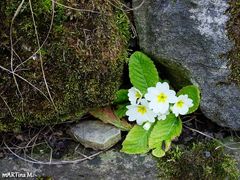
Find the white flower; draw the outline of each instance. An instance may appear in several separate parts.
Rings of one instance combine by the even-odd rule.
[[[150,122],[146,122],[143,126],[143,127],[145,130],[149,130],[152,124]]]
[[[181,96],[177,97],[177,101],[176,102],[171,109],[173,113],[174,113],[176,117],[180,114],[180,115],[184,115],[187,114],[187,113],[189,109],[189,108],[193,106],[193,100],[189,98],[188,99],[188,95],[179,95]]]
[[[157,87],[152,87],[148,88],[148,91],[145,97],[148,101],[150,101],[149,105],[150,109],[152,109],[154,113],[159,114],[157,113],[166,114],[169,109],[169,103],[175,103],[177,98],[176,97],[176,92],[172,90],[169,89],[169,87],[168,83],[164,82],[163,83],[159,82],[158,82],[156,86]]]
[[[149,107],[148,103],[146,99],[141,99],[140,102],[140,104],[135,104],[127,106],[128,111],[127,109],[126,115],[129,116],[129,121],[136,121],[138,125],[142,125],[143,123],[148,121],[151,122],[155,122],[155,113],[151,112],[153,111],[149,109]]]
[[[142,95],[140,91],[134,87],[133,87],[129,89],[128,92],[129,102],[130,100],[131,104],[138,104],[140,99],[142,98]]]
[[[168,116],[170,112],[168,110],[167,113],[163,114],[159,113],[157,116],[157,119],[160,120],[165,120],[167,118],[167,114]]]

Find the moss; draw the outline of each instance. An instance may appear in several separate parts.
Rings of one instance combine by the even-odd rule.
[[[126,13],[118,10],[115,14],[115,20],[117,28],[119,32],[119,35],[123,38],[121,39],[125,40],[125,43],[128,43],[128,41],[130,38],[131,34],[129,30],[130,30],[129,23],[130,25],[129,19],[127,15],[128,14],[124,14]]]
[[[217,142],[198,142],[200,143],[194,144],[190,147],[186,148],[181,147],[174,150],[168,153],[167,156],[159,160],[160,176],[166,179],[196,179],[201,180],[210,179],[215,179],[219,180],[226,179],[235,179],[237,180],[240,176],[236,161],[229,155],[225,153],[223,148],[218,146]]]
[[[161,78],[166,79],[171,82],[176,82],[172,84],[171,85],[176,89],[180,89],[185,86],[190,85],[193,83],[189,80],[190,78],[190,72],[185,68],[178,64],[172,62],[167,59],[163,58],[160,58],[152,54],[149,54],[149,57],[153,57],[152,58],[157,60],[156,62],[157,68],[161,74],[160,75]]]
[[[229,38],[233,41],[235,45],[229,53],[228,55],[230,60],[229,65],[232,71],[231,70],[231,74],[230,79],[234,82],[240,86],[240,0],[230,0],[229,3],[230,8],[229,6],[228,12],[230,13],[230,18],[227,25],[228,33]]]
[[[110,104],[114,98],[114,95],[121,83],[123,70],[123,66],[127,57],[127,43],[130,37],[128,17],[125,14],[114,7],[106,0],[97,0],[93,2],[72,0],[74,1],[57,1],[71,7],[96,11],[97,13],[85,11],[77,11],[55,4],[55,12],[54,21],[51,32],[47,40],[39,52],[20,66],[15,72],[33,85],[16,77],[20,91],[18,91],[12,75],[5,71],[0,70],[0,94],[8,104],[9,108],[0,100],[0,121],[2,125],[0,129],[11,130],[16,127],[18,130],[21,125],[29,126],[56,123],[80,116],[89,109]],[[28,2],[25,1],[14,22],[13,33],[14,50],[18,55],[14,54],[13,66],[16,67],[31,56],[38,48],[31,13]],[[0,65],[6,68],[10,69],[11,65],[10,60],[10,45],[9,36],[11,20],[19,5],[19,0],[5,0],[0,2]],[[52,14],[52,5],[51,0],[32,0],[33,9],[39,37],[39,42],[43,44],[50,26]],[[56,107],[55,109],[48,94],[41,69],[40,52],[41,52],[44,70],[49,89]],[[44,97],[39,91],[40,89],[48,98]],[[36,86],[39,90],[31,86]]]

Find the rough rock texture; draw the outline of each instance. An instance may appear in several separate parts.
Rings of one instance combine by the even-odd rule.
[[[231,70],[227,65],[228,61],[226,57],[227,52],[234,46],[227,37],[226,24],[228,20],[228,15],[224,13],[228,7],[227,0],[187,0],[183,1],[179,0],[175,1],[165,0],[146,0],[144,5],[134,11],[135,20],[141,49],[155,60],[161,64],[163,70],[168,74],[167,79],[168,77],[176,88],[192,83],[200,87],[202,95],[201,109],[206,116],[220,125],[229,127],[235,129],[240,129],[240,87],[228,80]],[[133,0],[133,6],[136,7],[143,1],[140,0]]]
[[[110,180],[114,179],[123,180],[127,180],[129,179],[134,180],[149,179],[153,180],[158,179],[158,173],[157,160],[150,155],[128,155],[118,152],[112,150],[104,153],[95,158],[95,159],[76,164],[62,165],[42,165],[25,163],[25,162],[18,159],[13,159],[9,157],[4,159],[0,160],[0,173],[14,172],[18,172],[23,174],[28,172],[32,172],[35,176],[49,176],[54,179],[63,180],[93,180],[97,179],[104,180]]]
[[[97,0],[93,2],[72,0],[70,1],[59,1],[52,6],[52,0],[33,0],[29,1],[9,0],[4,0],[0,2],[0,95],[0,131],[19,129],[21,125],[44,125],[56,123],[69,119],[77,118],[90,108],[94,108],[109,105],[115,97],[115,93],[120,86],[123,74],[123,68],[127,55],[127,44],[129,36],[129,24],[127,16],[121,11],[116,10],[113,5],[104,0]],[[15,75],[10,72],[15,71]]]
[[[83,121],[74,126],[70,128],[69,133],[72,137],[83,145],[88,148],[91,148],[97,150],[103,150],[111,148],[114,145],[119,141],[121,140],[121,130],[111,125],[107,124],[104,123],[100,121],[89,120],[87,121]]]

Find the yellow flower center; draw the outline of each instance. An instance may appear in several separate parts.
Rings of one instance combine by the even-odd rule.
[[[165,103],[168,97],[163,93],[161,93],[157,96],[158,102],[163,103]]]
[[[141,105],[137,107],[137,111],[143,115],[147,112],[147,110],[145,106]]]
[[[181,100],[177,102],[176,105],[177,107],[182,108],[184,104],[185,103]]]
[[[141,98],[141,94],[138,92],[136,92],[135,96],[137,99]]]

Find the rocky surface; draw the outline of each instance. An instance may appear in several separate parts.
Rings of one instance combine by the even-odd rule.
[[[147,0],[140,8],[136,8],[143,0],[133,0],[134,14],[136,26],[139,37],[140,48],[157,62],[161,64],[162,69],[168,74],[167,78],[173,82],[175,87],[180,87],[192,83],[198,86],[201,90],[202,95],[201,110],[208,118],[222,126],[229,127],[233,129],[240,129],[240,87],[229,81],[228,78],[231,72],[227,64],[228,60],[226,54],[233,46],[232,42],[227,38],[226,24],[229,18],[226,12],[228,5],[226,0],[188,0],[184,1],[156,0]]]
[[[119,141],[121,140],[121,130],[111,125],[103,123],[104,122],[92,120],[87,120],[89,121],[83,121],[76,125],[70,128],[69,133],[71,136],[83,145],[88,148],[91,148],[97,150],[103,150],[111,148],[114,145]]]
[[[17,172],[23,174],[32,173],[35,177],[44,176],[49,176],[54,179],[63,180],[86,180],[84,179],[93,180],[97,179],[108,180],[114,179],[123,180],[127,180],[129,179],[134,180],[149,179],[153,180],[157,179],[158,174],[157,161],[150,155],[129,155],[111,150],[112,151],[105,152],[96,157],[95,159],[82,162],[77,164],[59,165],[43,165],[33,164],[27,163],[18,159],[13,159],[10,157],[0,160],[0,173]]]

